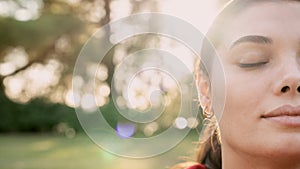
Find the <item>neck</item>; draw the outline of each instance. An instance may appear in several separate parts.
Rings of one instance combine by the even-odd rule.
[[[300,169],[300,159],[299,155],[290,156],[280,155],[275,155],[271,157],[254,155],[241,152],[238,152],[233,149],[229,148],[225,146],[222,146],[222,169],[242,169],[240,168],[247,169],[296,169]]]

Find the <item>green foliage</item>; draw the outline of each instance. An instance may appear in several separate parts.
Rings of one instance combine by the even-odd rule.
[[[2,106],[1,104],[0,116],[1,114],[0,132],[50,132],[54,130],[56,126],[61,123],[65,123],[71,128],[73,128],[78,131],[82,129],[81,128],[76,116],[74,109],[68,107],[60,104],[48,103],[40,99],[34,100],[24,105],[15,103],[7,99],[2,96],[1,100]]]
[[[84,23],[78,18],[70,14],[58,14],[44,13],[36,20],[23,22],[10,18],[0,18],[0,55],[0,61],[1,63],[4,52],[10,47],[23,46],[29,54],[29,67],[30,63],[39,62],[43,63],[46,59],[48,55],[55,52],[54,44],[57,39],[63,35],[67,35],[76,37],[78,33],[83,31],[84,27]],[[0,127],[0,132],[48,132],[53,131],[56,126],[62,123],[66,123],[68,127],[73,128],[76,130],[82,130],[76,116],[75,110],[63,104],[51,103],[46,99],[38,98],[26,104],[21,104],[11,101],[4,93],[3,79],[6,79],[0,75],[0,114],[1,118]],[[56,59],[63,63],[66,67],[73,63],[77,52],[80,48],[77,42],[72,44],[73,49],[69,55],[62,55]],[[13,76],[16,74],[14,73],[8,76]],[[60,84],[64,85],[62,81]],[[20,71],[24,69],[22,67]],[[17,73],[20,70],[16,70]]]
[[[32,21],[23,22],[15,20],[11,18],[6,18],[0,19],[0,23],[1,27],[0,32],[0,49],[2,50],[9,46],[22,46],[28,49],[39,50],[43,50],[45,46],[49,45],[49,43],[53,43],[57,38],[63,34],[81,30],[83,26],[83,24],[79,19],[74,17],[71,15],[43,14],[39,19]],[[37,49],[42,48],[43,49]]]

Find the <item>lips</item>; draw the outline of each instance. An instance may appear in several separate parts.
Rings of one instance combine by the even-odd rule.
[[[280,125],[288,127],[300,127],[300,106],[295,107],[290,105],[285,105],[268,112],[260,117],[262,117],[262,118],[277,124]]]
[[[270,117],[283,116],[300,116],[300,106],[294,107],[289,105],[285,105],[283,106],[282,106],[270,112],[269,112],[262,116],[262,117],[266,118]]]

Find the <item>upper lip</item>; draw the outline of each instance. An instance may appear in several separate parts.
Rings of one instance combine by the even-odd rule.
[[[263,118],[277,117],[280,116],[300,116],[300,106],[297,106],[286,105],[279,107],[271,111],[266,113],[267,114],[262,115]]]

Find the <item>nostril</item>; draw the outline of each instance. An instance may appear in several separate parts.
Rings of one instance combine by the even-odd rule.
[[[297,90],[300,94],[300,86],[298,86]]]
[[[290,89],[290,87],[286,86],[282,88],[281,91],[283,93],[285,93],[289,91]],[[297,90],[299,91],[299,89],[300,91],[299,86]]]

